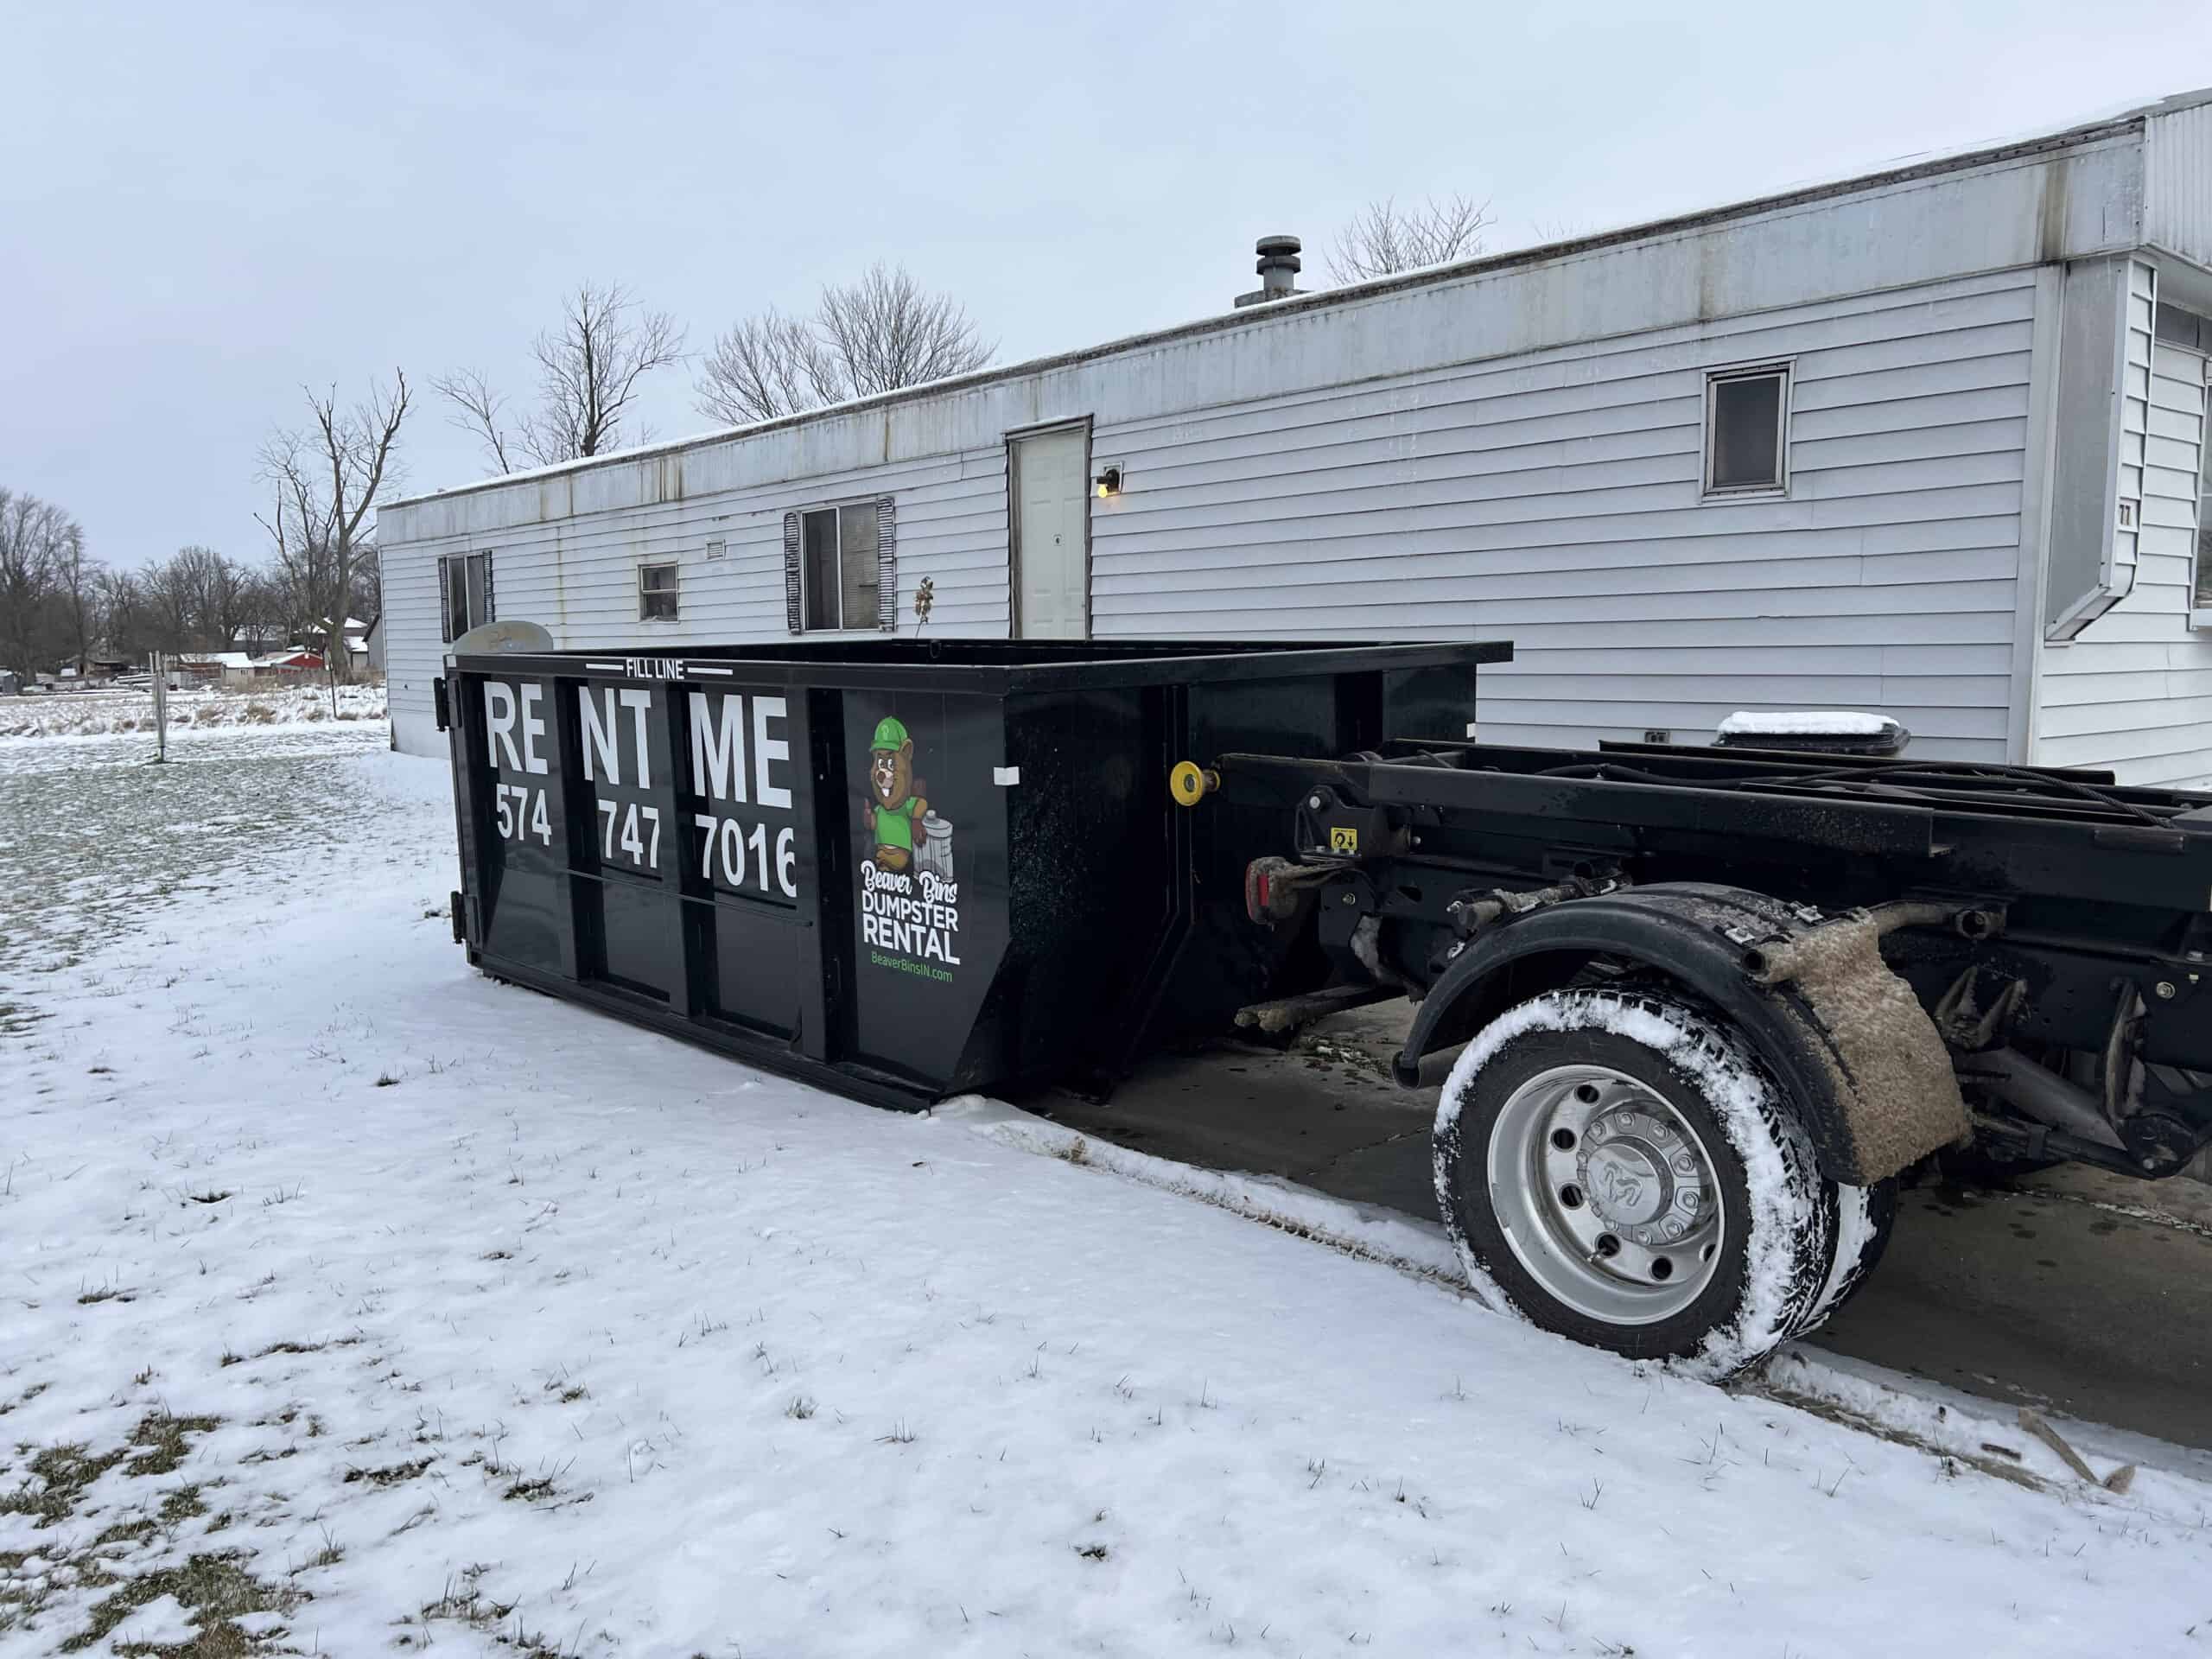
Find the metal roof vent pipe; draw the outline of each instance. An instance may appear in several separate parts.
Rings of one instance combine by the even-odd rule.
[[[1259,238],[1255,244],[1256,270],[1262,284],[1259,289],[1236,296],[1235,305],[1240,308],[1277,300],[1300,292],[1295,286],[1295,279],[1301,268],[1300,238],[1290,235],[1272,235]]]

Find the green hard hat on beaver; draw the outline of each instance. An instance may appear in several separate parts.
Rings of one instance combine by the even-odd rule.
[[[876,725],[870,752],[896,751],[906,746],[910,741],[909,734],[900,721],[892,716],[886,716]]]

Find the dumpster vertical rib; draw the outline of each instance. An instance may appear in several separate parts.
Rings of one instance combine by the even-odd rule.
[[[658,850],[664,855],[658,868],[660,914],[667,949],[678,970],[668,982],[671,1009],[688,1018],[696,1018],[709,1004],[702,953],[693,947],[696,930],[689,925],[686,899],[704,890],[683,850],[689,843],[683,833],[678,766],[688,760],[688,747],[678,739],[677,728],[688,708],[683,682],[664,679],[654,687],[658,714],[647,723],[646,738],[654,781],[648,792],[660,810],[663,835]]]
[[[813,867],[810,877],[802,869],[802,880],[814,897],[813,925],[800,926],[796,938],[802,984],[810,989],[802,1001],[798,1048],[810,1060],[831,1062],[849,995],[845,977],[850,968],[850,907],[847,851],[850,842],[843,779],[842,696],[836,690],[793,689],[793,706],[804,708],[810,786],[798,799],[799,841]]]
[[[581,977],[578,916],[582,885],[577,874],[575,849],[581,843],[576,807],[569,782],[581,769],[579,719],[575,706],[578,682],[550,676],[544,682],[552,719],[553,763],[543,782],[552,820],[561,829],[559,899],[555,918],[562,974],[570,981]]]

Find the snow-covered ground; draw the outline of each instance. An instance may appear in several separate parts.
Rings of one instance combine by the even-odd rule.
[[[2149,1469],[2121,1496],[2073,1481],[2031,1441],[2018,1469],[1984,1473],[1968,1423],[1954,1457],[1560,1343],[1459,1295],[1434,1231],[1260,1183],[1161,1166],[985,1102],[907,1116],[855,1105],[470,974],[448,934],[451,817],[441,766],[372,750],[373,729],[200,734],[181,765],[153,774],[133,741],[0,744],[0,1001],[16,1004],[0,1056],[0,1653],[199,1643],[197,1651],[734,1655],[1304,1653],[1776,1656],[2212,1652],[2212,1491]]]
[[[334,710],[332,689],[327,683],[304,680],[249,690],[189,689],[172,692],[168,706],[171,735],[194,729],[385,720],[386,692],[382,685],[343,685],[336,688]],[[114,689],[0,698],[0,739],[151,733],[156,729],[151,691]]]

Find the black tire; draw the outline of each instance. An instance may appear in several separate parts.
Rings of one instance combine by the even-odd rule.
[[[1745,1368],[1814,1324],[1863,1279],[1865,1266],[1837,1274],[1839,1189],[1819,1176],[1809,1141],[1777,1087],[1738,1034],[1714,1014],[1654,991],[1578,988],[1548,993],[1505,1013],[1469,1044],[1446,1084],[1433,1141],[1436,1181],[1445,1221],[1471,1281],[1543,1329],[1636,1359],[1669,1360],[1688,1374],[1719,1379]],[[1668,1306],[1692,1294],[1688,1282],[1593,1291],[1577,1306],[1575,1275],[1608,1276],[1597,1253],[1564,1269],[1580,1245],[1541,1243],[1551,1192],[1535,1190],[1548,1178],[1521,1154],[1531,1094],[1578,1068],[1600,1068],[1625,1091],[1649,1090],[1700,1143],[1703,1216],[1718,1211],[1694,1273],[1707,1276],[1688,1303],[1656,1317],[1630,1306],[1617,1319],[1591,1311],[1653,1291],[1653,1306]],[[1508,1217],[1520,1215],[1523,1243],[1517,1248]],[[1600,1125],[1585,1124],[1586,1145],[1595,1145]],[[1574,1187],[1561,1187],[1558,1197],[1582,1203]]]
[[[1891,1178],[1865,1187],[1834,1185],[1837,1203],[1838,1222],[1829,1274],[1815,1306],[1796,1334],[1804,1335],[1818,1328],[1851,1301],[1866,1285],[1885,1253],[1898,1214],[1898,1183]]]

